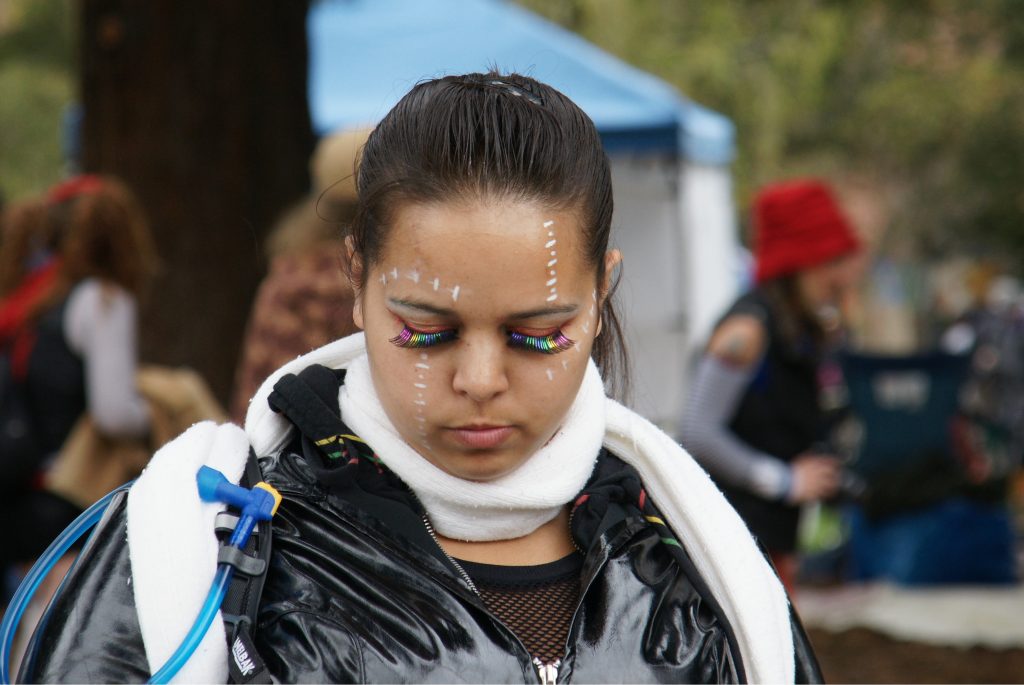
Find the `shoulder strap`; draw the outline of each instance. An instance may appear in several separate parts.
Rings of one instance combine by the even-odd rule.
[[[236,567],[221,607],[229,650],[229,678],[231,683],[272,683],[270,675],[264,662],[257,652],[251,636],[255,633],[258,610],[271,555],[272,526],[268,522],[257,527],[244,549],[244,563],[235,563]],[[263,480],[261,470],[251,447],[239,485],[250,488]],[[217,523],[218,535],[230,536],[238,517],[231,521],[232,514],[222,514]]]
[[[252,637],[256,629],[257,615],[271,555],[271,525],[262,525],[250,538],[228,588],[221,610],[227,628],[226,633],[229,646],[229,676],[232,683],[272,683],[266,664],[256,650]],[[269,399],[271,409],[287,416],[303,435],[311,439],[326,452],[339,444],[338,435],[344,431],[337,399],[338,389],[345,373],[319,365],[312,365],[296,375],[288,374],[279,381]],[[251,488],[262,479],[262,474],[254,452],[251,448],[240,484]],[[224,534],[228,535],[233,527],[232,522],[225,521]]]
[[[293,423],[302,435],[310,440],[330,459],[336,459],[342,455],[347,429],[341,419],[338,398],[339,388],[344,379],[345,370],[336,370],[320,365],[311,365],[297,375],[287,374],[276,383],[268,401],[272,410],[285,416]]]

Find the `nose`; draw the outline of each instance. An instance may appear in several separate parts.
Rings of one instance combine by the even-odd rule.
[[[493,398],[508,390],[509,385],[505,367],[506,355],[508,350],[507,346],[498,341],[488,341],[467,339],[463,342],[453,380],[453,389],[459,394],[464,395],[476,402],[484,402]]]

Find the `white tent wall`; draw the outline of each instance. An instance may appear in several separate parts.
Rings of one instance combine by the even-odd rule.
[[[684,291],[687,295],[687,330],[690,343],[701,346],[705,343],[714,325],[737,296],[742,284],[749,279],[743,257],[744,252],[739,241],[731,175],[729,167],[688,162],[681,166],[678,201],[680,209],[679,225],[683,229],[684,247]]]
[[[731,302],[738,290],[736,226],[728,167],[700,165],[667,157],[613,156],[611,160],[615,199],[612,242],[623,252],[624,260],[618,298],[632,364],[632,393],[627,400],[637,411],[667,431],[676,434],[686,398],[688,377],[694,352],[702,346],[715,320]]]

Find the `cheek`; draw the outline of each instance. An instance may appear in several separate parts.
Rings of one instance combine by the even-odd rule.
[[[586,369],[587,357],[582,352],[576,353],[572,349],[558,354],[546,356],[531,362],[529,367],[517,375],[521,385],[521,391],[516,394],[532,406],[534,415],[543,417],[546,423],[557,423],[574,400]]]

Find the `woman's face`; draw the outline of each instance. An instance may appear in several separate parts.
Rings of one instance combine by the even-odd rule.
[[[595,267],[586,263],[578,221],[573,211],[555,211],[527,200],[491,199],[403,205],[396,213],[378,263],[370,266],[354,310],[356,324],[365,331],[373,381],[385,411],[404,439],[430,462],[453,476],[476,481],[491,480],[513,471],[552,437],[576,397],[599,326],[600,297]],[[612,252],[605,263],[614,267],[619,253]]]
[[[813,310],[824,307],[840,305],[856,281],[855,254],[842,256],[825,263],[802,270],[797,275],[797,287],[801,298],[806,306]]]

